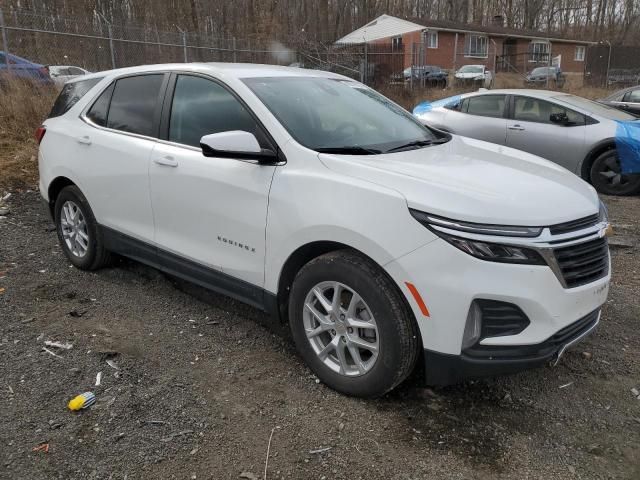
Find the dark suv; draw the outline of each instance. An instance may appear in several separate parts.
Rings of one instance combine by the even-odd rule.
[[[539,67],[535,68],[529,73],[527,75],[525,79],[525,87],[542,86],[546,87],[549,84],[556,86],[560,88],[564,86],[566,80],[565,76],[558,67],[550,66],[552,67]]]

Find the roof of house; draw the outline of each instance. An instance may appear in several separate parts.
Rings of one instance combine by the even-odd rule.
[[[495,36],[530,39],[534,38],[560,42],[587,44],[596,43],[589,41],[571,38],[565,35],[552,32],[543,32],[532,30],[508,28],[498,25],[484,25],[436,20],[413,18],[404,19],[384,14],[368,24],[341,38],[336,43],[340,44],[357,43],[365,43],[416,31],[428,29],[465,33],[480,33]]]

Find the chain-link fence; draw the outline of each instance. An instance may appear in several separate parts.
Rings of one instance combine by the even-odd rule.
[[[609,88],[621,88],[640,84],[640,47],[636,46],[628,46],[612,45],[607,42],[591,46],[587,49],[585,71],[585,82],[594,86],[601,86]]]
[[[304,35],[269,41],[258,39],[242,39],[230,37],[214,37],[199,33],[184,31],[177,27],[173,32],[144,27],[113,25],[98,13],[86,20],[71,19],[53,15],[45,15],[23,10],[4,11],[0,10],[0,27],[2,44],[0,59],[0,73],[4,69],[10,72],[13,63],[22,61],[15,56],[37,64],[78,66],[90,71],[96,71],[145,64],[180,62],[233,62],[290,65],[333,71],[374,85],[392,81],[393,77],[404,69],[404,49],[395,49],[390,45],[336,45],[307,40]]]

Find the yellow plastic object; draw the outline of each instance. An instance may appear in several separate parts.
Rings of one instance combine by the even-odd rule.
[[[95,395],[91,392],[86,392],[82,394],[75,397],[68,402],[68,408],[73,411],[77,411],[86,408],[95,403]]]

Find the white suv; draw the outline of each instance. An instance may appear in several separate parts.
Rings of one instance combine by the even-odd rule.
[[[275,322],[288,322],[300,355],[322,381],[341,392],[361,396],[378,396],[392,389],[408,376],[420,358],[429,384],[444,385],[474,376],[515,371],[557,359],[567,347],[592,331],[597,326],[610,281],[606,212],[592,187],[565,169],[537,157],[501,146],[429,130],[398,106],[362,84],[336,74],[273,66],[217,64],[181,64],[137,67],[93,74],[66,85],[39,133],[40,190],[53,215],[64,254],[78,268],[90,270],[105,265],[113,251],[272,313]]]

